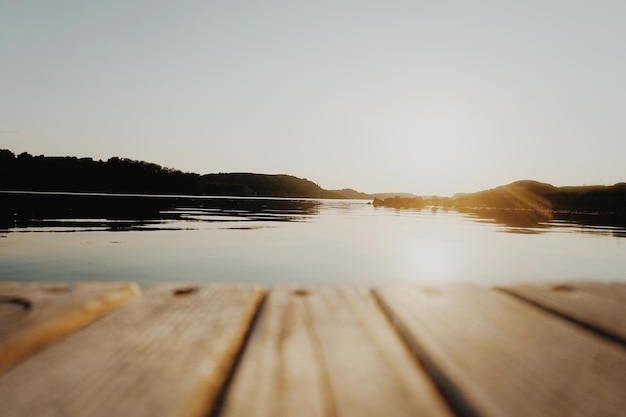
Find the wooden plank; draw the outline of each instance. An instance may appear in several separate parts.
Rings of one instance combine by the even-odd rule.
[[[273,290],[266,301],[258,324],[253,331],[220,413],[221,417],[334,416],[450,416],[450,412],[433,385],[391,326],[368,290],[354,287],[323,287],[312,289],[280,287]]]
[[[621,289],[609,284],[604,284],[584,282],[572,283],[550,284],[520,284],[498,288],[499,290],[539,306],[571,320],[620,342],[626,345],[626,288]]]
[[[620,416],[626,408],[626,351],[618,345],[603,339],[553,315],[501,293],[474,286],[450,286],[446,287],[394,287],[376,289],[375,293],[407,342],[425,364],[457,412],[462,415],[490,417],[563,416]]]
[[[618,302],[626,302],[626,286],[619,283],[613,282],[576,281],[567,281],[569,282],[540,284],[541,287],[555,292],[568,293],[573,293],[578,291],[582,291],[593,294],[599,297]],[[508,285],[500,288],[518,287],[518,284],[514,285]],[[534,285],[534,283],[530,284],[526,283],[524,285]]]
[[[10,369],[0,376],[0,413],[3,417],[28,416],[74,417],[78,416],[103,417],[128,416],[141,417],[205,416],[211,408],[220,392],[264,294],[263,290],[255,286],[211,284],[195,287],[165,284],[153,288],[133,302]]]
[[[0,372],[30,354],[58,339],[90,323],[94,320],[134,298],[140,291],[138,286],[133,283],[26,283],[4,282],[0,284]]]

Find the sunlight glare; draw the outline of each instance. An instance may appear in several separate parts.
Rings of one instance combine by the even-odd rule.
[[[408,247],[408,255],[410,262],[410,268],[416,280],[421,281],[438,280],[448,278],[454,274],[458,264],[453,246],[449,242],[433,239],[420,239],[411,243]]]

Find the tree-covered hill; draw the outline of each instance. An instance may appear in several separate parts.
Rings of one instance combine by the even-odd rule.
[[[217,174],[208,174],[201,177],[203,185],[203,194],[212,195],[262,196],[300,197],[319,198],[343,198],[340,194],[323,189],[318,185],[309,180],[287,175],[274,175],[247,173],[219,173]]]
[[[90,158],[33,156],[27,153],[23,153],[16,156],[8,150],[0,150],[0,190],[54,191],[134,193],[174,193],[191,194],[200,192],[202,188],[201,177],[197,174],[187,173],[146,162],[114,157],[106,161],[94,160]]]
[[[336,193],[342,196],[342,198],[348,199],[363,200],[370,200],[375,196],[373,195],[357,191],[353,189],[349,188],[344,188],[346,189],[330,190],[334,193]]]
[[[458,209],[496,209],[541,212],[553,212],[557,211],[611,214],[626,214],[626,183],[620,183],[610,186],[582,186],[556,187],[550,184],[529,180],[522,180],[487,190],[466,194],[458,194],[451,198],[437,197],[420,197],[410,198],[398,197],[374,200],[373,205],[398,208],[422,208],[428,206],[454,207]]]
[[[542,210],[565,211],[598,212],[606,213],[613,212],[626,213],[626,183],[619,183],[612,186],[581,186],[559,187],[544,183],[529,180],[525,180],[471,194],[465,194],[452,199],[454,206]]]
[[[330,198],[343,198],[340,194],[325,190],[311,181],[287,175],[273,175],[240,173],[226,174],[210,174],[204,175],[184,172],[147,162],[115,157],[103,161],[90,158],[34,156],[27,153],[16,155],[8,150],[0,150],[0,190],[126,193],[219,195]]]

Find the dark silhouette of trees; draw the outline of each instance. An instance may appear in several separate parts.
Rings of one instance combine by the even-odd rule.
[[[0,189],[7,190],[95,192],[136,193],[184,193],[193,194],[202,191],[201,180],[199,174],[187,173],[146,162],[114,157],[106,161],[96,161],[91,158],[33,156],[25,152],[16,156],[8,150],[0,150]]]
[[[384,199],[374,198],[373,203],[374,207],[388,207],[400,209],[420,209],[425,207],[427,203],[425,199],[421,197],[414,197],[410,198],[397,196]]]
[[[493,208],[544,211],[571,211],[609,213],[626,213],[626,186],[623,182],[610,186],[587,186],[557,187],[540,182],[524,180],[515,182],[489,190],[464,195],[453,199],[453,204],[460,207]]]
[[[120,193],[212,195],[288,197],[343,198],[340,194],[325,190],[311,181],[287,175],[272,175],[241,173],[226,173],[201,175],[194,173],[188,173],[143,161],[132,160],[127,158],[113,157],[104,162],[90,158],[33,156],[27,153],[16,155],[8,150],[0,150],[0,190],[49,191]]]
[[[308,180],[286,175],[272,175],[245,173],[219,173],[217,174],[208,174],[203,176],[204,184],[204,194],[211,195],[267,196],[298,197],[321,198],[343,198],[337,193],[323,189],[318,185]]]
[[[396,197],[381,199],[375,198],[373,202],[374,207],[379,206],[397,208],[422,208],[426,206],[452,208],[463,211],[482,211],[486,210],[497,213],[493,210],[506,210],[506,216],[518,216],[521,222],[533,223],[537,217],[547,221],[552,218],[554,212],[579,212],[601,214],[613,214],[626,215],[626,183],[619,183],[612,186],[587,186],[559,187],[535,181],[524,180],[491,189],[469,194],[461,194],[451,198],[437,197],[439,196],[414,198]],[[523,212],[534,212],[532,214]]]

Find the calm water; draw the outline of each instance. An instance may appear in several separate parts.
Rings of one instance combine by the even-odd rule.
[[[493,211],[459,213],[439,210],[401,211],[385,208],[375,208],[366,201],[172,197],[157,196],[53,195],[12,193],[0,193],[0,280],[125,280],[139,281],[144,287],[162,281],[200,282],[253,282],[269,286],[283,283],[314,284],[367,284],[471,281],[489,285],[522,281],[599,280],[626,280],[626,231],[623,220],[589,215],[583,217],[563,214],[552,220],[537,219],[532,216]]]

